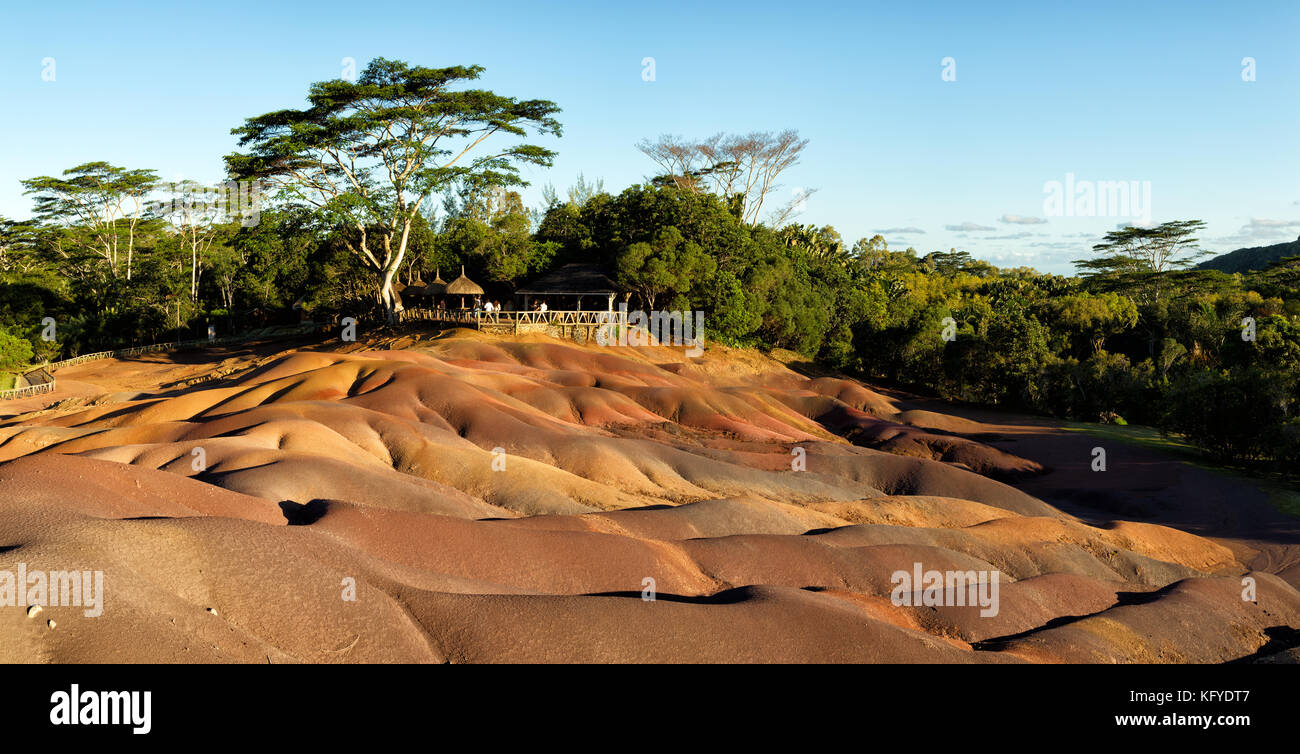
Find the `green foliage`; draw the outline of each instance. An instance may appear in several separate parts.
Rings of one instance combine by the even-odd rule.
[[[0,372],[16,371],[30,362],[34,354],[31,344],[25,339],[13,335],[4,328],[0,328]]]
[[[1300,456],[1300,426],[1297,422],[1297,391],[1299,386],[1294,372],[1290,374],[1251,366],[1222,371],[1202,370],[1188,373],[1175,382],[1167,394],[1160,426],[1164,429],[1178,433],[1221,458],[1230,461],[1261,461],[1282,457],[1294,460]]]
[[[444,222],[443,229],[431,245],[439,262],[448,267],[456,263],[464,263],[481,272],[486,280],[513,284],[548,267],[555,257],[560,243],[535,239],[530,229],[531,218],[524,208],[519,194],[512,192],[499,192],[483,196],[468,195],[453,215]]]
[[[1108,337],[1131,329],[1136,325],[1138,318],[1137,308],[1133,300],[1113,292],[1095,294],[1080,292],[1061,296],[1053,296],[1043,301],[1039,308],[1047,322],[1053,324],[1053,333],[1059,348],[1068,352],[1079,354],[1081,350],[1080,341],[1087,343],[1090,353],[1097,353],[1101,351]]]
[[[652,243],[640,241],[628,245],[616,258],[616,269],[619,283],[636,292],[652,311],[664,299],[676,300],[690,295],[693,290],[712,277],[716,271],[716,263],[697,243],[686,241],[679,230],[671,225],[660,229]]]

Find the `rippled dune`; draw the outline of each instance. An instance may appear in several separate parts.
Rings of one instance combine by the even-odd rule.
[[[1221,543],[1164,525],[1119,521],[1092,526],[1013,486],[1050,469],[977,440],[987,428],[966,418],[899,408],[895,399],[848,379],[803,376],[758,354],[716,348],[690,362],[674,349],[593,348],[544,338],[508,339],[460,331],[429,340],[404,339],[373,350],[318,347],[222,365],[215,378],[95,392],[83,386],[114,370],[110,363],[79,379],[79,396],[0,421],[0,569],[100,569],[106,582],[103,615],[89,618],[77,607],[0,608],[0,661],[325,662],[432,661],[1223,662],[1257,654],[1280,629],[1300,627],[1300,592],[1277,575],[1254,571]],[[978,606],[896,606],[891,574],[925,569],[1000,574],[999,611],[985,617]],[[1246,574],[1258,585],[1255,601],[1241,599]]]

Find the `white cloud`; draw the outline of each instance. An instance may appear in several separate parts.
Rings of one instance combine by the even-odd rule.
[[[988,226],[984,226],[968,221],[958,225],[946,225],[944,230],[960,232],[983,231],[992,231],[996,229]]]
[[[1048,221],[1042,218],[1028,216],[1024,216],[1012,214],[1005,214],[999,219],[1002,223],[1027,225],[1036,224],[1044,224]]]
[[[909,226],[909,227],[878,229],[872,232],[882,235],[892,234],[896,235],[913,234],[923,234],[926,232],[918,227]]]
[[[1291,234],[1295,229],[1300,228],[1300,220],[1277,220],[1266,218],[1252,217],[1247,224],[1243,225],[1236,233],[1211,239],[1208,242],[1236,248],[1273,243],[1286,240],[1290,240]]]
[[[1300,227],[1300,220],[1286,221],[1252,217],[1248,227],[1283,228]]]

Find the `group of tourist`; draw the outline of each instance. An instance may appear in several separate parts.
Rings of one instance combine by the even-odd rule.
[[[498,314],[506,310],[499,301],[490,300],[484,301],[479,297],[475,297],[473,308],[475,312],[482,312],[489,315]],[[531,310],[537,312],[546,312],[548,308],[547,304],[543,301],[534,301],[531,306]],[[508,310],[513,311],[513,306],[510,306]]]

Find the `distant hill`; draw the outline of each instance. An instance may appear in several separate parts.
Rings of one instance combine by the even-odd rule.
[[[1231,273],[1265,269],[1273,262],[1289,256],[1300,255],[1300,238],[1294,241],[1265,246],[1238,249],[1209,259],[1197,265],[1197,269],[1213,269]]]

